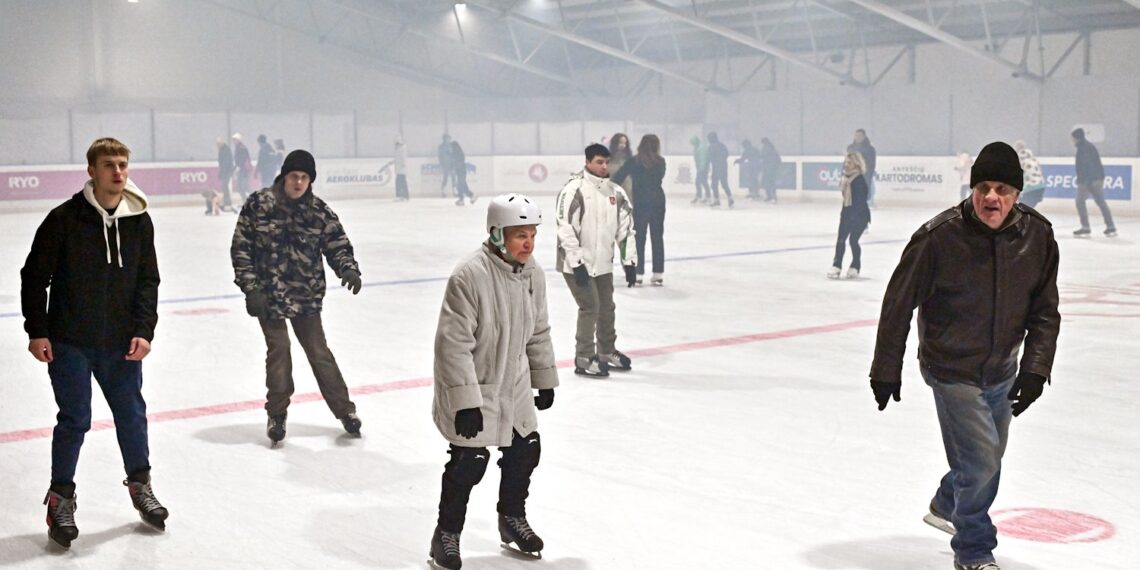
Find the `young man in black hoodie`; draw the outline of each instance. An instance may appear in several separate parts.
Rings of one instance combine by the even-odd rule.
[[[160,281],[154,246],[154,231],[145,196],[128,178],[129,148],[113,138],[96,139],[87,152],[89,180],[82,191],[51,211],[37,231],[22,274],[21,300],[30,353],[47,366],[59,412],[53,434],[51,484],[45,500],[50,539],[67,549],[78,534],[74,516],[76,502],[74,478],[79,452],[91,422],[91,376],[95,377],[112,411],[127,478],[124,482],[134,505],[145,522],[162,531],[168,514],[151,489],[146,407],[142,394],[141,361],[148,355],[157,320],[157,290]]]

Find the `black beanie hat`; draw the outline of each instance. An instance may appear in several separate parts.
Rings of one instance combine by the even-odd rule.
[[[1071,132],[1071,136],[1076,139],[1082,141],[1086,139],[1086,134],[1083,128],[1076,128]]]
[[[1013,187],[1019,190],[1023,190],[1024,178],[1018,153],[1006,143],[998,141],[990,143],[983,148],[977,157],[971,169],[970,184],[971,189],[981,182],[989,181],[1000,182]]]
[[[299,171],[304,172],[309,175],[311,181],[315,181],[316,175],[314,158],[310,153],[304,150],[298,149],[289,153],[283,161],[280,173],[276,179],[280,179],[292,171]]]

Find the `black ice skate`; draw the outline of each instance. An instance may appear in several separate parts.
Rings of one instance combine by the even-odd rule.
[[[123,480],[123,484],[127,486],[133,504],[144,523],[160,531],[165,531],[165,521],[168,517],[168,510],[160,504],[153,492],[148,472],[139,477],[142,481]]]
[[[349,413],[339,419],[340,420],[345,430],[348,434],[357,437],[361,437],[360,430],[362,423],[356,413]]]
[[[578,375],[590,377],[609,377],[608,367],[604,362],[600,361],[598,356],[595,355],[588,358],[579,356],[575,358],[575,368],[574,373]]]
[[[48,535],[53,542],[66,549],[70,547],[72,541],[78,537],[78,530],[75,522],[74,513],[77,509],[76,498],[72,489],[70,499],[50,488],[43,502],[47,507],[46,521],[49,528]]]
[[[499,514],[499,530],[503,548],[516,553],[535,559],[541,559],[541,551],[544,546],[542,539],[536,535],[524,517],[515,517]]]
[[[443,531],[437,526],[434,531],[429,552],[430,559],[429,563],[435,568],[447,570],[459,570],[462,565],[459,543],[460,533],[451,533]]]
[[[602,354],[598,355],[599,361],[605,364],[608,370],[625,372],[632,369],[630,358],[621,352],[615,349],[611,354]]]
[[[269,416],[267,423],[267,436],[271,441],[271,447],[275,447],[285,438],[286,432],[286,424],[287,414],[283,413],[275,416]]]

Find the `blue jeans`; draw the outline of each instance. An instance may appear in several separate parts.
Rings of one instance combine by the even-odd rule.
[[[948,515],[957,532],[950,542],[957,562],[962,565],[978,564],[995,561],[992,552],[997,545],[997,531],[988,513],[998,491],[1001,469],[1001,461],[1005,451],[1011,417],[1011,402],[1006,399],[1015,377],[1011,377],[996,385],[981,387],[964,384],[939,382],[923,367],[922,376],[932,389],[950,471],[943,477],[932,502],[938,512]]]
[[[52,343],[54,360],[47,366],[59,412],[52,440],[52,483],[73,483],[80,450],[91,423],[91,376],[95,377],[111,409],[126,473],[130,474],[150,467],[147,433],[146,405],[141,393],[142,381],[141,362],[125,360],[125,352],[118,350],[107,350],[78,347],[57,341]]]

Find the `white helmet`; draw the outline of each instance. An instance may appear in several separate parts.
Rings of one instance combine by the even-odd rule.
[[[490,235],[490,242],[506,255],[504,228],[527,225],[540,225],[542,221],[542,214],[537,205],[526,196],[516,193],[511,193],[496,197],[491,202],[488,208],[487,219],[487,230]]]
[[[487,213],[487,229],[490,233],[496,228],[501,230],[508,227],[526,225],[540,225],[542,221],[542,213],[536,204],[526,196],[516,193],[511,193],[496,197],[490,203]]]

